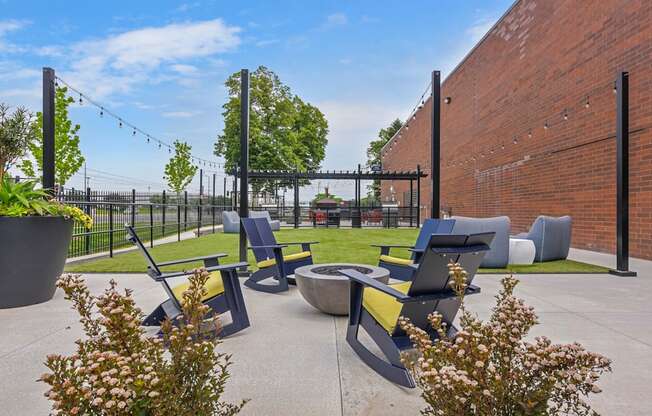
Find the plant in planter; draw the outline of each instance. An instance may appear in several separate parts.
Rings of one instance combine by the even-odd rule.
[[[496,297],[497,303],[489,320],[482,322],[462,306],[459,332],[449,337],[440,315],[436,313],[429,315],[429,321],[440,337],[434,343],[427,333],[403,318],[400,323],[414,344],[416,353],[402,357],[405,363],[413,372],[427,405],[421,414],[447,416],[451,415],[511,416],[598,415],[585,400],[590,394],[601,392],[596,383],[602,374],[611,371],[609,358],[587,351],[578,343],[564,345],[554,344],[545,337],[537,337],[532,343],[524,339],[532,327],[538,323],[533,309],[512,294],[518,280],[510,276],[502,280],[502,289]],[[463,298],[467,273],[457,264],[450,264],[451,284],[458,295]]]
[[[23,306],[50,300],[54,293],[56,280],[62,273],[71,239],[73,222],[77,221],[89,229],[92,225],[92,219],[78,208],[66,205],[53,200],[50,194],[41,189],[36,189],[36,182],[31,181],[15,183],[6,176],[0,183],[0,247],[0,264],[4,265],[0,278],[0,308]]]
[[[143,317],[141,310],[136,307],[130,290],[119,293],[114,280],[101,296],[92,296],[81,277],[67,274],[58,283],[78,313],[86,338],[76,341],[78,351],[71,356],[49,355],[45,364],[51,372],[43,375],[40,380],[48,384],[50,388],[46,395],[51,401],[55,415],[86,415],[183,416],[206,415],[226,416],[237,414],[245,403],[230,404],[221,400],[229,376],[230,356],[214,351],[219,342],[208,329],[219,330],[218,317],[205,318],[209,308],[200,301],[207,291],[204,287],[210,273],[198,268],[189,279],[190,285],[183,295],[183,316],[174,324],[168,320],[161,326],[163,338],[147,337],[140,323]]]

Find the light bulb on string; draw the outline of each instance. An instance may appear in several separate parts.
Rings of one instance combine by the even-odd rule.
[[[136,134],[136,130],[134,129],[132,133],[132,136],[135,136]]]
[[[568,113],[566,109],[564,111],[563,117],[566,122],[568,119]]]
[[[503,149],[504,151],[505,147],[504,143],[502,144],[501,145],[501,149]]]
[[[529,130],[528,134],[528,138],[532,138],[532,130]]]
[[[518,139],[515,137],[514,136],[513,143],[516,144],[518,143]]]
[[[99,115],[101,116],[99,117],[103,117],[104,113],[104,111],[102,107],[101,107]]]
[[[79,105],[83,105],[83,101],[82,94],[80,94],[79,101]]]
[[[147,139],[147,143],[150,143],[150,138],[148,134]]]
[[[589,96],[586,97],[585,108],[589,108],[590,107]]]
[[[547,120],[544,124],[544,130],[547,130],[549,127]]]
[[[158,144],[158,148],[161,149],[161,144],[160,141]]]
[[[121,119],[119,119],[119,128],[122,128],[123,127],[123,123]]]

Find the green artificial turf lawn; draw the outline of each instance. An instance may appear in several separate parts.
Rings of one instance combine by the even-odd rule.
[[[326,263],[339,262],[369,264],[377,264],[379,249],[369,245],[381,244],[412,245],[416,239],[418,229],[284,229],[274,233],[278,242],[286,242],[319,241],[320,243],[312,246],[314,263]],[[166,261],[218,253],[226,253],[229,257],[219,260],[223,264],[238,261],[238,247],[239,235],[217,233],[182,241],[155,246],[149,250],[156,261]],[[85,273],[142,273],[146,271],[146,265],[141,253],[136,250],[127,253],[119,254],[112,258],[103,258],[70,264],[66,268],[66,272]],[[524,266],[510,266],[506,269],[486,269],[479,271],[483,273],[605,273],[607,269],[600,267],[568,260],[563,260]],[[200,262],[171,266],[163,270],[169,271],[186,270],[201,266]],[[410,253],[403,249],[394,249],[390,254],[400,257],[408,258]],[[291,246],[284,250],[284,255],[300,251],[300,246]],[[248,262],[255,267],[255,261],[250,250]]]

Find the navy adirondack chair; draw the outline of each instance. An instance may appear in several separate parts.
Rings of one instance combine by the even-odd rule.
[[[302,266],[313,264],[312,254],[309,246],[319,242],[303,242],[277,243],[269,223],[266,218],[242,218],[241,220],[250,245],[256,259],[258,270],[252,273],[250,277],[244,282],[244,286],[260,291],[271,293],[276,293],[289,290],[289,284],[295,284],[295,280],[288,276],[293,274],[295,269]],[[283,255],[282,249],[290,245],[301,245],[302,251],[298,253]],[[270,278],[277,280],[277,284],[266,284],[261,282]]]
[[[346,338],[348,343],[363,361],[382,376],[397,384],[411,388],[416,385],[409,372],[401,362],[401,351],[413,347],[407,335],[398,325],[399,316],[408,317],[413,324],[427,332],[434,341],[438,335],[429,325],[427,316],[435,310],[441,314],[451,336],[456,332],[453,321],[460,306],[459,298],[449,286],[449,262],[458,262],[468,272],[466,295],[480,293],[480,288],[471,285],[474,276],[494,236],[494,232],[468,235],[431,235],[412,281],[388,285],[374,280],[352,269],[340,271],[350,279],[350,313]],[[364,346],[357,337],[360,326],[364,329],[382,352],[385,358],[377,356]]]
[[[379,266],[388,269],[391,277],[398,280],[410,281],[416,269],[414,266],[419,263],[421,256],[427,245],[432,234],[451,234],[455,221],[451,219],[427,219],[422,225],[418,236],[414,246],[394,245],[372,245],[380,248]],[[410,249],[412,252],[411,258],[407,259],[390,256],[390,248],[399,248]]]
[[[181,303],[184,291],[188,289],[189,282],[179,284],[171,287],[167,279],[175,277],[192,275],[192,271],[188,271],[164,273],[160,269],[161,267],[198,261],[203,261],[204,265],[210,276],[205,285],[206,293],[201,301],[210,307],[209,315],[214,313],[221,314],[230,312],[232,322],[223,326],[218,335],[224,338],[250,326],[249,320],[236,269],[249,265],[245,262],[223,265],[219,265],[219,258],[226,257],[224,253],[179,260],[163,262],[155,262],[131,225],[126,225],[127,238],[139,248],[147,263],[147,274],[154,280],[161,283],[169,299],[163,302],[143,320],[142,326],[159,326],[167,317],[174,322],[182,313]]]

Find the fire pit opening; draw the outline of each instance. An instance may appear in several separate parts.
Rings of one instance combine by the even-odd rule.
[[[324,265],[312,268],[312,273],[319,274],[329,276],[343,276],[343,274],[339,271],[347,269],[352,269],[357,271],[363,274],[369,274],[373,272],[373,270],[369,268],[360,266],[346,265]]]

